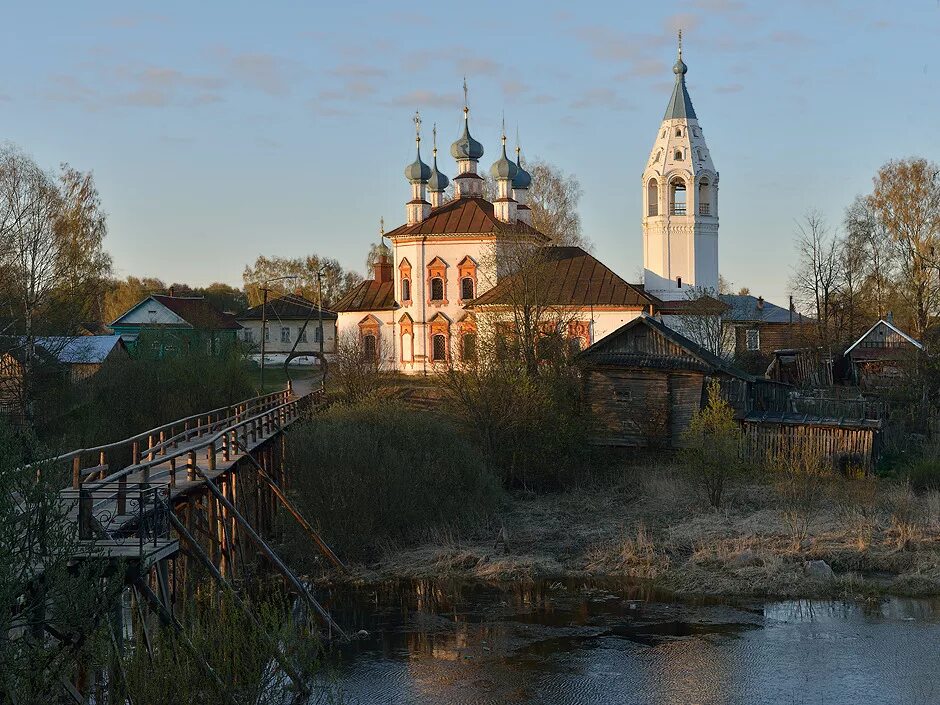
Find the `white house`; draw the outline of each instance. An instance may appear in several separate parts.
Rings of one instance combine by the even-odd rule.
[[[291,353],[318,353],[321,348],[320,343],[322,338],[324,354],[329,357],[335,355],[337,338],[336,327],[337,314],[327,309],[319,310],[316,304],[297,293],[270,299],[262,310],[261,304],[248,309],[236,319],[241,326],[240,336],[242,341],[253,354],[260,354],[263,339],[266,361],[274,363],[281,362]],[[313,360],[300,360],[313,364]],[[319,329],[321,317],[323,328]],[[262,332],[262,318],[265,326]]]

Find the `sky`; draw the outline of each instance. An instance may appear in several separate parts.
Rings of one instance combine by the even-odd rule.
[[[217,280],[240,285],[243,268],[261,254],[293,257],[316,253],[360,271],[383,216],[389,229],[404,221],[409,188],[402,171],[413,158],[413,112],[420,109],[426,134],[437,123],[444,173],[455,173],[448,146],[460,134],[463,75],[469,83],[472,134],[486,146],[481,168],[488,168],[497,154],[503,113],[513,142],[517,125],[525,157],[544,159],[578,178],[584,190],[579,212],[594,255],[632,282],[642,267],[641,176],[671,91],[677,28],[683,28],[688,87],[720,178],[720,271],[731,283],[785,304],[795,260],[794,235],[799,217],[817,208],[835,229],[852,198],[870,191],[873,175],[886,160],[916,155],[940,160],[940,46],[940,0],[760,0],[688,0],[684,2],[449,2],[443,3],[347,2],[139,2],[89,2],[10,3],[0,44],[0,141],[12,142],[51,170],[63,162],[93,172],[109,219],[108,246],[118,275],[153,276],[200,286]]]

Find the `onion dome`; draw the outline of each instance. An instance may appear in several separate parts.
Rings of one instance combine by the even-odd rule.
[[[468,109],[464,108],[464,127],[463,134],[451,145],[451,154],[455,160],[478,160],[483,156],[484,152],[483,145],[472,137],[469,132],[468,123]]]
[[[531,185],[532,177],[522,166],[521,161],[520,148],[516,147],[516,165],[517,169],[516,174],[512,181],[512,189],[528,189]]]
[[[448,177],[441,173],[438,169],[437,163],[436,148],[434,152],[433,164],[428,181],[428,187],[430,191],[437,192],[443,191],[448,187],[449,183]]]
[[[429,179],[431,175],[431,168],[421,160],[420,153],[420,149],[418,149],[415,161],[405,168],[404,173],[409,182],[414,183],[426,183]]]
[[[492,166],[490,170],[491,175],[497,179],[507,179],[511,180],[515,178],[519,169],[515,163],[508,159],[506,152],[506,138],[503,134],[502,141],[502,155]]]

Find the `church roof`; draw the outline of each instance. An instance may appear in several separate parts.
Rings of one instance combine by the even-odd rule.
[[[652,300],[635,286],[628,283],[602,263],[580,247],[552,246],[539,249],[528,272],[506,276],[494,287],[471,302],[470,307],[510,304],[513,300],[514,287],[528,276],[534,276],[539,286],[544,288],[540,295],[539,305],[586,307],[594,306],[601,307],[646,308]]]
[[[675,85],[664,115],[664,120],[677,119],[697,119],[685,82],[685,70],[675,70],[676,76]],[[680,61],[675,65],[678,69],[681,63],[682,69],[685,69],[685,64]]]
[[[333,306],[333,310],[337,312],[366,311],[393,310],[397,307],[394,297],[393,281],[380,281],[372,279],[363,282],[345,295]]]
[[[470,198],[466,197],[453,200],[431,211],[430,215],[422,221],[412,225],[403,225],[385,234],[390,239],[415,235],[445,234],[450,235],[462,234],[519,233],[545,238],[545,236],[533,227],[522,222],[508,223],[501,221],[495,216],[493,204],[482,198]]]

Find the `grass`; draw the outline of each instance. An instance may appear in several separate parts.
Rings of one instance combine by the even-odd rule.
[[[259,394],[263,394],[283,390],[287,383],[288,377],[282,365],[273,366],[265,365],[264,384],[262,388],[260,366],[252,364],[248,366],[248,377]],[[316,380],[319,376],[319,371],[301,368],[290,368],[290,379],[294,381],[307,380]]]

